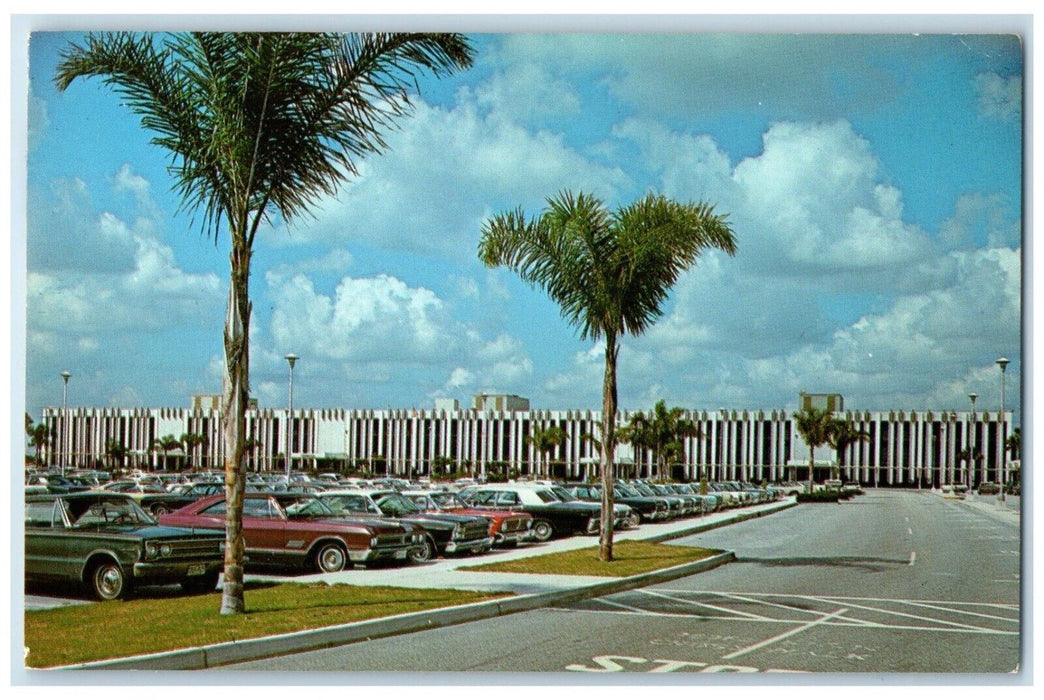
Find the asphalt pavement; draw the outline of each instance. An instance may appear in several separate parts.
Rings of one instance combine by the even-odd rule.
[[[594,546],[598,537],[576,536],[473,556],[445,557],[425,564],[400,567],[357,568],[336,573],[291,576],[257,573],[246,576],[248,581],[330,582],[363,586],[385,586],[515,592],[512,598],[264,638],[186,649],[173,652],[64,667],[70,670],[104,669],[111,670],[182,670],[211,668],[235,662],[261,658],[487,618],[610,594],[686,576],[723,565],[736,556],[731,552],[700,562],[623,579],[617,578],[542,575],[467,571],[466,567]],[[616,533],[615,540],[668,541],[778,512],[797,504],[792,497],[776,503],[745,507],[666,523],[644,524],[633,530]],[[973,494],[962,502],[995,519],[1016,523],[1020,520],[1020,499],[977,496]],[[940,492],[931,492],[932,497],[943,498]]]

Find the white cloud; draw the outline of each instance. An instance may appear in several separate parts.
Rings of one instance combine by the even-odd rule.
[[[628,182],[621,170],[593,164],[567,145],[560,135],[544,131],[532,132],[499,116],[485,114],[473,104],[462,104],[449,111],[418,102],[414,114],[400,122],[400,129],[387,135],[389,150],[384,155],[368,159],[360,168],[360,178],[344,187],[338,199],[325,200],[317,208],[315,221],[297,221],[290,236],[285,229],[263,232],[263,245],[279,246],[358,239],[400,253],[415,252],[453,256],[475,250],[482,223],[493,210],[512,209],[521,204],[535,208],[543,207],[545,197],[563,188],[584,189],[611,194]]]
[[[533,366],[522,343],[504,333],[488,341],[480,333],[452,316],[446,304],[428,288],[410,286],[401,280],[384,274],[369,278],[342,278],[331,293],[323,293],[310,278],[298,273],[286,278],[274,271],[265,276],[273,306],[270,334],[273,348],[291,348],[309,365],[311,373],[357,385],[343,390],[357,391],[359,382],[387,381],[383,391],[400,397],[406,401],[490,388],[517,393],[531,378]],[[262,351],[263,371],[274,371],[281,361],[279,353]],[[441,384],[433,386],[433,377],[445,377]]]
[[[1021,117],[1022,109],[1022,77],[1017,75],[1005,78],[995,73],[983,73],[976,76],[975,81],[975,88],[977,93],[979,110],[985,116],[999,119],[1003,121],[1016,121]]]

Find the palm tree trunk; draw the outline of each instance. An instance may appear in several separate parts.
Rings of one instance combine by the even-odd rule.
[[[613,456],[615,452],[615,424],[617,405],[617,391],[616,368],[618,353],[615,334],[608,332],[606,336],[605,367],[603,385],[602,440],[601,462],[602,504],[600,531],[599,560],[607,562],[613,560]]]
[[[225,472],[226,512],[226,538],[223,589],[220,614],[245,613],[245,604],[243,588],[245,551],[245,542],[242,529],[242,516],[245,484],[244,455],[246,424],[245,417],[249,396],[249,344],[248,339],[251,308],[249,300],[248,287],[251,250],[233,234],[233,249],[230,256],[231,274],[227,314],[224,335],[225,365],[222,428],[226,443]]]
[[[814,458],[814,447],[810,445],[810,471],[808,477],[808,494],[812,494],[813,490],[813,486]]]

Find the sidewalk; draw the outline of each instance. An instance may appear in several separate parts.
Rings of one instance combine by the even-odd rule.
[[[199,670],[237,662],[303,651],[489,618],[628,590],[678,578],[715,568],[736,558],[731,551],[701,561],[625,578],[563,576],[463,571],[463,567],[596,546],[598,537],[574,536],[545,543],[525,545],[513,550],[498,550],[479,556],[444,558],[425,564],[407,567],[366,569],[303,576],[247,575],[247,581],[298,582],[320,581],[365,586],[387,586],[512,592],[518,595],[510,598],[274,636],[142,656],[61,667],[61,670]],[[637,539],[661,542],[775,513],[797,505],[793,497],[775,503],[756,505],[673,522],[645,524],[636,529],[615,533],[614,541]]]
[[[388,586],[486,591],[510,591],[521,595],[554,592],[606,581],[604,577],[560,576],[466,571],[467,567],[598,546],[598,536],[573,536],[542,543],[526,544],[514,549],[495,549],[483,555],[443,557],[424,564],[410,566],[406,575],[401,567],[354,569],[334,573],[290,576],[256,574],[247,576],[246,581],[282,581],[336,583],[363,586]],[[775,503],[751,506],[663,523],[646,523],[635,529],[616,532],[613,540],[644,540],[659,543],[769,514],[797,504],[792,497]]]

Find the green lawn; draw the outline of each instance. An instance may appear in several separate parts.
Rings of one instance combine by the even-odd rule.
[[[702,548],[663,544],[634,540],[621,540],[613,544],[614,561],[605,563],[598,559],[598,546],[477,566],[459,567],[463,570],[539,574],[557,574],[611,577],[626,577],[701,560],[721,553],[723,551]]]
[[[286,633],[482,601],[512,595],[508,593],[484,593],[463,591],[318,584],[247,585],[246,596],[247,613],[239,615],[219,615],[221,593],[137,599],[25,612],[26,667],[43,668],[178,649]]]

